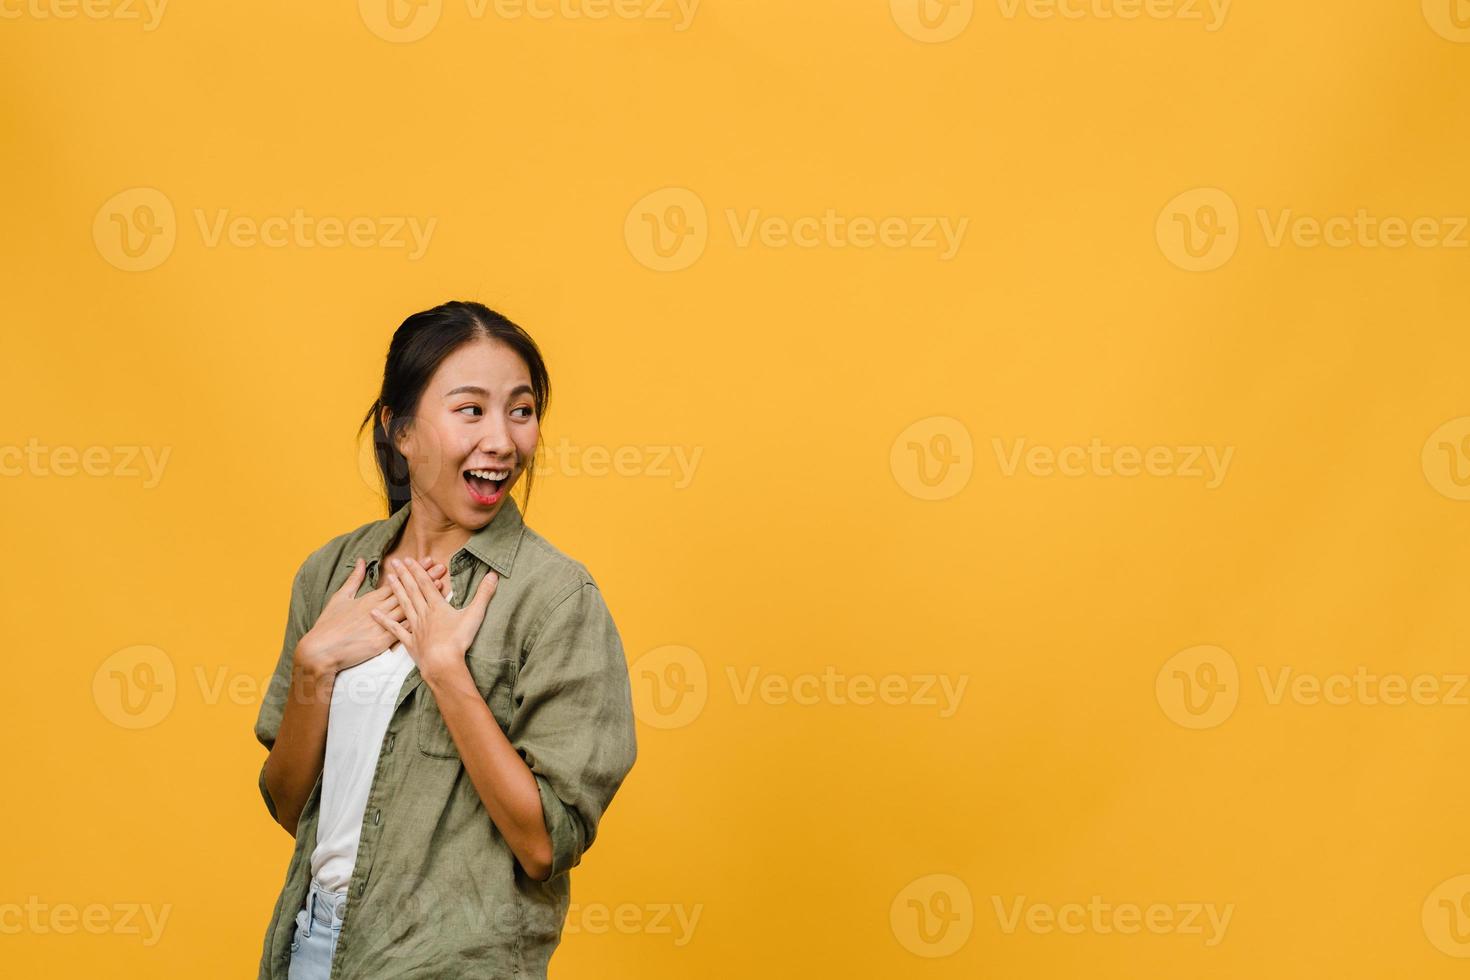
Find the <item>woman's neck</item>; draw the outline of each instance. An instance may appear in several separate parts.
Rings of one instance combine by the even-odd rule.
[[[437,559],[447,565],[452,557],[472,537],[471,532],[439,514],[431,508],[422,506],[422,502],[416,499],[398,541],[385,557],[412,558],[422,559],[426,556]]]

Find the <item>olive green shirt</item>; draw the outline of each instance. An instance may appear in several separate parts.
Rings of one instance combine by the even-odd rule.
[[[526,874],[491,819],[465,769],[435,698],[414,666],[403,682],[383,741],[365,811],[331,976],[335,980],[405,977],[486,978],[543,978],[565,922],[570,896],[569,873],[592,843],[601,818],[637,757],[628,668],[618,632],[591,573],[524,524],[516,502],[508,496],[492,521],[473,535],[449,563],[455,607],[460,608],[492,567],[500,578],[481,627],[466,654],[469,671],[508,740],[535,776],[552,849],[551,878],[537,882]],[[396,545],[412,505],[337,537],[307,557],[294,577],[283,646],[253,731],[267,749],[275,742],[290,687],[294,649],[361,556],[368,570],[358,596],[378,587],[382,558]],[[309,890],[322,784],[320,774],[299,818],[294,850],[265,936],[258,975],[261,980],[286,980],[296,916]],[[277,816],[261,769],[259,784],[267,809]]]

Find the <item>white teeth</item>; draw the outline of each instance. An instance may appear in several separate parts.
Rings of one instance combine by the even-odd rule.
[[[498,481],[508,478],[509,470],[496,471],[479,469],[473,469],[468,471],[472,475],[484,479]]]

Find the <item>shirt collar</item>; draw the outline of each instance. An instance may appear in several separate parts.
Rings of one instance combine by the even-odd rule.
[[[491,567],[502,577],[511,577],[513,564],[524,532],[524,522],[520,511],[513,497],[508,494],[492,521],[471,536],[451,563],[458,559],[460,553],[468,553]],[[387,518],[371,526],[359,543],[356,554],[345,556],[342,565],[349,567],[361,556],[370,566],[380,563],[390,546],[396,541],[407,522],[411,506],[411,500]]]

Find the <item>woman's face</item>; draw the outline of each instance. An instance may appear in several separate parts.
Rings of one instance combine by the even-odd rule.
[[[399,449],[408,461],[414,501],[425,500],[453,523],[476,530],[490,522],[534,455],[539,437],[539,422],[527,366],[510,347],[483,337],[460,346],[440,364],[421,397],[416,415],[399,439]]]

